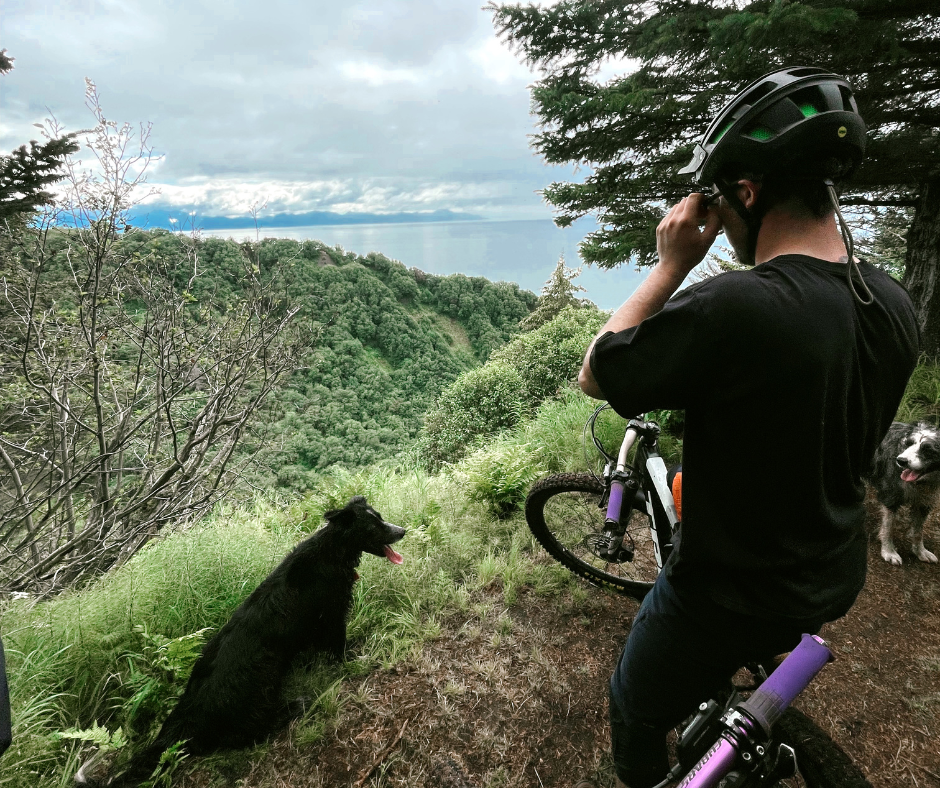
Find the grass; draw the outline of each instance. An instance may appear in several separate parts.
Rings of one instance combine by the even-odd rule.
[[[6,601],[0,609],[0,626],[6,646],[13,707],[14,744],[4,758],[0,788],[65,788],[90,745],[77,739],[53,737],[58,732],[87,730],[98,724],[114,735],[120,727],[136,745],[158,726],[162,715],[184,685],[187,672],[173,670],[165,655],[195,641],[186,639],[203,629],[208,638],[295,544],[320,525],[323,511],[344,505],[353,494],[363,494],[389,520],[409,530],[400,548],[406,563],[401,567],[364,555],[347,629],[351,658],[342,665],[318,664],[291,677],[288,696],[312,699],[293,730],[298,741],[313,743],[323,736],[355,690],[355,678],[377,667],[390,667],[418,651],[422,643],[439,636],[442,617],[459,610],[471,617],[498,616],[497,638],[513,638],[512,622],[505,613],[523,586],[551,595],[570,584],[567,572],[553,564],[530,560],[536,548],[519,509],[526,487],[537,474],[578,464],[567,455],[580,456],[581,429],[592,408],[586,398],[568,391],[559,401],[547,403],[535,419],[483,449],[487,457],[470,458],[435,475],[405,464],[352,471],[335,468],[305,500],[289,502],[260,497],[248,508],[221,507],[193,527],[169,533],[147,546],[132,560],[85,589],[40,602],[26,598]],[[471,594],[483,588],[497,588],[503,596],[501,610],[471,611]],[[445,702],[460,694],[457,684],[442,691]],[[141,688],[154,694],[149,704],[141,701]]]
[[[913,373],[908,383],[905,393],[898,411],[896,419],[903,422],[914,422],[923,421],[936,425],[940,416],[940,362],[923,357]]]
[[[538,447],[550,473],[583,471],[590,467],[597,473],[601,472],[604,464],[600,455],[591,443],[590,434],[584,432],[585,424],[599,403],[584,396],[572,386],[562,390],[558,398],[547,400],[541,405],[535,418],[524,423],[510,435],[510,440]],[[609,454],[617,455],[627,422],[610,409],[605,409],[598,417],[595,428],[596,435]],[[681,461],[681,441],[663,431],[660,437],[660,451],[668,467]]]

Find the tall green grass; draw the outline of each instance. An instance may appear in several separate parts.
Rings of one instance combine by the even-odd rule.
[[[928,358],[922,358],[913,373],[909,381],[896,417],[898,421],[907,422],[925,421],[936,425],[940,419],[940,363]]]
[[[588,419],[600,403],[585,396],[572,385],[560,390],[558,397],[543,402],[535,418],[521,426],[513,434],[514,439],[538,448],[550,473],[582,471],[589,469],[599,472],[603,469],[604,460],[591,441],[590,433],[584,429]],[[628,422],[610,409],[604,409],[595,423],[595,434],[608,453],[616,457]],[[664,431],[659,437],[660,451],[667,465],[681,462],[681,441]]]
[[[219,628],[235,608],[289,548],[299,535],[278,510],[260,500],[252,510],[222,509],[190,530],[174,533],[147,546],[125,566],[105,576],[89,588],[39,603],[24,598],[5,603],[0,618],[6,648],[13,706],[14,744],[4,758],[0,786],[58,785],[61,756],[50,759],[54,744],[48,735],[70,728],[88,728],[95,722],[119,725],[122,710],[138,688],[132,679],[134,662],[147,642],[137,626],[173,639],[206,628]],[[15,766],[17,762],[30,763],[30,775]]]
[[[159,721],[142,714],[141,689],[158,692],[152,699],[165,707],[182,688],[186,673],[169,670],[164,646],[204,629],[218,630],[241,602],[294,545],[320,526],[324,511],[342,506],[355,494],[364,494],[386,519],[408,529],[398,548],[406,560],[402,567],[364,554],[348,626],[349,660],[342,666],[321,664],[292,678],[291,692],[313,699],[295,733],[312,743],[328,729],[343,701],[342,680],[381,666],[393,665],[439,634],[443,618],[460,610],[472,618],[471,597],[488,587],[510,605],[523,585],[542,593],[555,593],[570,581],[560,566],[530,560],[535,546],[519,508],[529,483],[542,473],[583,468],[582,429],[595,404],[571,389],[543,405],[534,418],[483,446],[481,452],[431,475],[416,463],[355,470],[333,469],[307,498],[292,503],[259,497],[249,508],[221,507],[194,526],[169,533],[90,587],[46,601],[8,599],[0,609],[0,627],[6,644],[13,705],[14,741],[0,768],[0,788],[65,788],[87,747],[74,738],[54,738],[54,733],[100,725],[113,732],[122,727],[136,746]],[[610,413],[599,426],[606,443],[616,448],[625,423]],[[167,690],[153,684],[162,680],[171,686]]]

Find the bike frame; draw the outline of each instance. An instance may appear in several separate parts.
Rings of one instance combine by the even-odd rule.
[[[604,472],[605,484],[609,490],[605,520],[605,534],[608,539],[607,555],[614,557],[623,549],[622,542],[630,511],[641,503],[648,513],[657,566],[661,570],[671,550],[679,522],[672,494],[667,481],[668,472],[658,449],[659,426],[655,422],[633,419],[629,421],[615,464],[609,460]],[[627,457],[636,443],[636,455],[633,465],[628,465]]]

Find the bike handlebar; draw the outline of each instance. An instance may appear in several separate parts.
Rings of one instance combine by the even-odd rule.
[[[800,643],[748,699],[741,704],[741,709],[761,725],[765,733],[769,735],[770,729],[796,697],[829,661],[833,661],[834,656],[823,640],[815,635],[804,634]]]
[[[739,704],[723,718],[727,728],[697,763],[678,784],[676,788],[715,788],[743,757],[752,763],[751,748],[763,738],[759,733],[755,740],[753,725],[759,725],[765,736],[769,736],[770,729],[797,696],[819,672],[825,664],[834,658],[826,643],[819,636],[804,634],[800,643],[786,658],[763,684],[745,701]],[[671,779],[667,778],[658,788],[667,785]],[[747,718],[742,720],[739,711]]]

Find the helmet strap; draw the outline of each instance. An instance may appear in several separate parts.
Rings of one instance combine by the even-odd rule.
[[[869,305],[874,301],[873,296],[858,268],[858,264],[854,256],[854,243],[849,226],[840,209],[836,187],[830,178],[825,178],[824,182],[827,188],[830,200],[838,220],[843,241],[847,254],[846,277],[849,288],[854,298],[862,305]],[[861,285],[867,299],[862,297],[855,285],[853,273]]]

